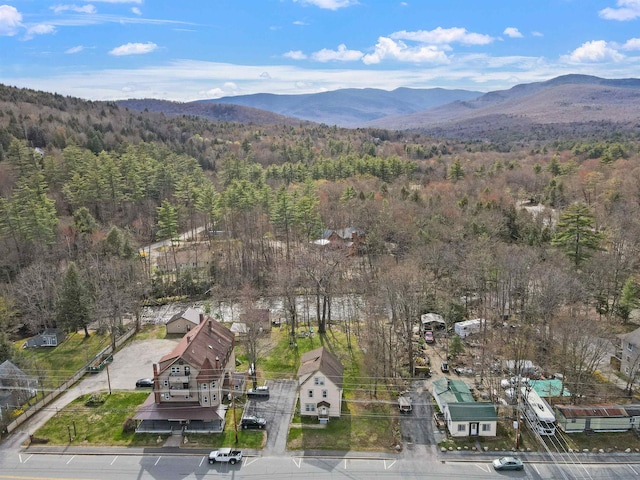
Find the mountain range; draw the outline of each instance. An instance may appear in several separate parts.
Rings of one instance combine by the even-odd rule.
[[[132,109],[162,112],[168,115],[195,115],[218,121],[232,121],[257,124],[314,122],[350,128],[374,128],[417,131],[436,136],[494,140],[499,136],[529,135],[539,130],[583,134],[615,130],[631,130],[640,127],[640,79],[606,79],[593,76],[572,74],[554,78],[547,81],[516,85],[509,89],[485,93],[463,90],[398,88],[392,91],[376,89],[344,89],[313,94],[293,95],[257,94],[181,103],[156,100],[124,100],[116,103]]]

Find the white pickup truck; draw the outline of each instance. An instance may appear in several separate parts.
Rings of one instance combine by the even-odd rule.
[[[221,449],[210,452],[208,459],[208,464],[213,464],[217,462],[224,463],[228,463],[233,465],[242,460],[242,452],[239,450],[233,450],[230,448],[221,448]]]

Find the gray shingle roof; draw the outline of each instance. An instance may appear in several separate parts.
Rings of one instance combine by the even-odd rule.
[[[320,372],[332,381],[337,387],[342,388],[343,382],[343,375],[344,367],[336,356],[323,347],[320,347],[305,353],[301,356],[300,365],[298,372],[298,377],[310,375],[316,372]]]

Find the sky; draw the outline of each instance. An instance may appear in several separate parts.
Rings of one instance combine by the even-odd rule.
[[[0,83],[95,100],[150,98],[184,101],[259,93],[290,94],[314,93],[345,88],[446,88],[487,92],[573,73],[594,75],[605,78],[640,78],[640,0],[94,0],[90,1],[0,0]]]

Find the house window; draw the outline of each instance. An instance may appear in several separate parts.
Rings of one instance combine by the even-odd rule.
[[[217,387],[217,383],[215,380],[211,382],[211,388],[214,389]]]
[[[305,404],[305,411],[308,412],[315,412],[316,408],[315,404]]]
[[[327,398],[328,394],[328,391],[326,390],[322,390],[322,398]]]
[[[466,432],[466,425],[464,424],[459,424],[457,429],[459,433],[460,432]]]
[[[202,390],[207,390],[207,384],[205,383],[206,384],[202,384]]]
[[[489,432],[491,429],[491,425],[489,424],[483,423],[482,426],[482,431],[485,432]]]
[[[180,367],[178,366],[172,366],[171,369],[171,374],[179,374],[180,372]]]
[[[164,396],[164,398],[168,400],[170,398],[170,394],[169,393],[165,393]]]
[[[189,366],[185,366],[184,368],[184,372],[186,376],[190,375],[190,368]]]
[[[626,357],[626,362],[629,363],[630,363],[630,357],[628,354]]]
[[[627,345],[627,350],[631,352],[633,351],[633,344],[629,343]]]
[[[308,390],[308,398],[313,398],[313,390]]]
[[[234,390],[238,391],[239,389],[239,385],[235,384],[237,385],[234,385]]]
[[[166,378],[163,383],[165,387],[168,386],[168,381]]]
[[[203,396],[203,402],[204,404],[208,404],[208,398],[205,394],[205,396]]]
[[[216,402],[217,400],[217,394],[212,394],[211,398],[212,400],[212,402]]]
[[[324,385],[324,378],[322,377],[315,377],[314,380],[314,385]]]

